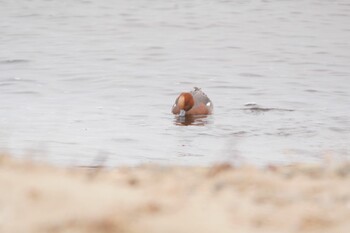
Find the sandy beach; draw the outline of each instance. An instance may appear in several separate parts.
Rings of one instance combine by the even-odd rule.
[[[249,166],[234,167],[227,164],[218,165],[206,168],[200,167],[177,167],[145,166],[107,169],[101,168],[62,168],[26,161],[15,160],[7,156],[1,156],[0,164],[0,232],[12,233],[69,232],[136,232],[172,233],[209,232],[318,232],[350,232],[350,164],[269,166],[265,168],[257,168]]]

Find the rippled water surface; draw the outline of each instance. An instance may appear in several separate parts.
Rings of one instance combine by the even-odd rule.
[[[30,155],[56,164],[77,165],[90,165],[99,160],[110,166],[145,163],[204,165],[222,161],[251,163],[258,164],[320,161],[326,156],[345,159],[350,157],[350,5],[348,0],[329,1],[317,0],[293,1],[189,1],[185,0],[81,1],[1,0],[0,5],[0,151],[18,156]],[[201,87],[214,103],[214,114],[208,117],[179,119],[169,112],[179,92],[191,90],[195,86]]]

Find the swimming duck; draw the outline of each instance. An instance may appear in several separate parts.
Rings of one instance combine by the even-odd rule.
[[[172,113],[175,114],[179,114],[179,116],[192,115],[204,115],[211,114],[213,110],[213,104],[209,98],[207,96],[200,88],[196,87],[193,88],[195,89],[189,92],[184,92],[180,94],[172,108]]]

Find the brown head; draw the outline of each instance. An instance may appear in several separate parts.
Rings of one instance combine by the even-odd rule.
[[[176,100],[174,105],[173,106],[172,110],[173,114],[180,114],[180,116],[184,116],[188,110],[189,111],[194,105],[194,99],[192,95],[192,94],[185,92],[183,94],[182,92]]]

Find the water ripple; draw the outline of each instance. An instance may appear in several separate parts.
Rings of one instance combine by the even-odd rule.
[[[30,61],[31,60],[21,59],[8,59],[6,60],[0,60],[0,64],[16,64],[25,63],[29,63]]]

